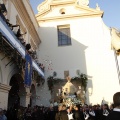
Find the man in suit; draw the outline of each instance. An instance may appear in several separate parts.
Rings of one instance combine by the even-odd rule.
[[[120,92],[118,92],[114,94],[113,99],[114,105],[115,107],[111,113],[110,113],[106,119],[107,120],[120,120]]]

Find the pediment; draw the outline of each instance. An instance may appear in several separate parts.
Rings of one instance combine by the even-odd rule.
[[[36,16],[37,20],[40,21],[45,21],[59,19],[63,19],[64,17],[64,19],[81,17],[96,16],[100,16],[100,18],[103,14],[103,11],[102,11],[95,9],[89,8],[89,6],[78,5],[75,1],[76,0],[70,0],[72,1],[60,2],[49,2],[51,1],[46,2],[46,1],[39,5],[38,8],[38,14]]]

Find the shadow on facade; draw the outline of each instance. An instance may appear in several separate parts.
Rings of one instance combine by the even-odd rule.
[[[46,79],[53,74],[54,70],[57,74],[56,78],[60,78],[64,79],[64,71],[69,71],[69,75],[72,77],[78,76],[77,75],[76,71],[79,70],[80,70],[80,72],[85,74],[87,75],[86,59],[85,55],[85,51],[87,48],[87,46],[80,42],[82,38],[81,38],[79,34],[79,37],[77,41],[75,38],[71,37],[71,44],[70,45],[66,45],[60,46],[58,44],[58,37],[57,28],[51,27],[40,27],[39,30],[40,36],[42,41],[39,48],[39,60],[42,61],[45,67],[45,75]],[[63,86],[63,82],[61,85],[59,84],[55,86],[55,89],[52,95],[51,99],[53,100],[55,98],[56,100],[56,92]],[[48,61],[52,60],[52,66],[54,66],[50,69],[48,69],[48,65],[41,59],[46,59],[45,56],[49,56]],[[89,87],[92,89],[93,89],[92,78],[89,74],[88,77],[88,89]],[[86,92],[87,102],[87,103],[91,103],[89,101],[89,96],[91,96],[87,93]],[[71,36],[73,31],[71,29]],[[77,33],[81,34],[79,32]],[[44,103],[39,103],[42,104]],[[67,82],[66,80],[65,82]],[[42,99],[41,101],[43,101]]]

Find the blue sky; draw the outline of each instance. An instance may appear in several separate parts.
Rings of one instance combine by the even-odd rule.
[[[96,7],[96,3],[98,3],[99,7],[100,5],[101,10],[105,11],[104,12],[103,20],[106,25],[110,27],[115,27],[119,29],[120,29],[120,0],[90,0],[89,5],[91,8],[95,8]],[[31,5],[35,14],[37,14],[37,7],[40,3],[44,1],[45,0],[30,0]]]

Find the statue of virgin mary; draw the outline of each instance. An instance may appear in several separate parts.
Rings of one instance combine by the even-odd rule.
[[[71,79],[69,75],[66,79],[67,81],[67,83],[63,86],[62,90],[63,92],[63,96],[68,95],[74,95],[76,92],[77,91],[75,86],[71,83]]]

